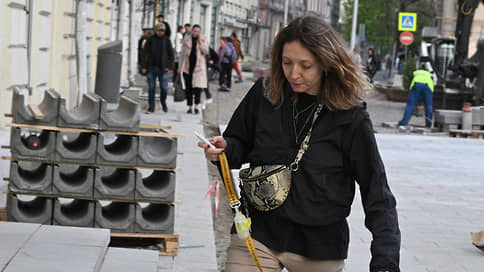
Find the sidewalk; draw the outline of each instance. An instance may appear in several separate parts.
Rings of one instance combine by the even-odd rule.
[[[176,174],[176,187],[175,200],[182,202],[175,207],[175,232],[180,238],[180,249],[177,257],[160,256],[158,268],[159,271],[187,272],[198,271],[217,271],[216,253],[212,219],[211,198],[204,198],[209,186],[207,164],[202,150],[197,145],[198,141],[193,132],[197,131],[203,134],[202,113],[195,115],[186,113],[186,102],[174,103],[172,95],[167,96],[168,113],[164,113],[159,111],[148,115],[142,114],[142,123],[146,124],[165,125],[173,126],[169,133],[185,135],[185,138],[178,138],[178,153],[177,168],[181,168]],[[181,117],[182,121],[177,120]]]

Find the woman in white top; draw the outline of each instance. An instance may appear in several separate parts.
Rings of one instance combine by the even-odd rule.
[[[178,26],[177,31],[175,37],[174,45],[175,49],[175,69],[174,71],[177,71],[179,63],[179,57],[181,53],[182,49],[183,39],[183,30],[184,30],[183,26]],[[175,72],[173,74],[173,82],[177,81],[176,80],[177,73]]]

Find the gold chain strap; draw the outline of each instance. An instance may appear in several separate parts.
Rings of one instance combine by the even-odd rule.
[[[295,159],[290,165],[290,169],[294,172],[298,171],[299,167],[299,162],[307,149],[308,149],[309,145],[309,142],[314,124],[321,111],[323,107],[323,105],[322,104],[318,104],[317,108],[313,116],[313,118],[311,126],[306,136],[302,142],[301,142],[299,151],[298,152]]]

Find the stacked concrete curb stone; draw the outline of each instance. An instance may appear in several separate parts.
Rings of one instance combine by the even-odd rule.
[[[157,265],[159,257],[159,252],[152,250],[145,250],[109,247],[111,239],[109,230],[78,227],[71,227],[9,222],[0,222],[0,250],[1,254],[0,263],[0,271],[10,272],[39,271],[71,271],[94,272],[130,272],[134,271],[153,272],[158,271]]]
[[[43,118],[36,116],[25,105],[23,95],[16,90],[13,97],[12,115],[14,122],[11,131],[11,147],[12,156],[7,206],[9,221],[84,227],[108,228],[115,232],[173,234],[174,226],[175,174],[177,150],[177,138],[147,136],[140,132],[140,105],[130,98],[122,96],[116,109],[110,111],[107,102],[95,94],[85,94],[80,105],[70,110],[66,109],[66,101],[53,90],[46,91],[43,101],[36,107],[41,111]],[[137,167],[152,169],[152,173],[145,178]],[[26,200],[22,195],[30,195]]]
[[[60,102],[59,104],[57,125],[60,127],[83,128],[90,128],[95,129],[99,128],[99,122],[100,110],[102,98],[95,94],[84,94],[81,104],[69,111],[66,106],[66,102],[64,98],[60,98]]]

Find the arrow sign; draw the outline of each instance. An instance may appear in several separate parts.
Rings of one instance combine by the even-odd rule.
[[[411,44],[414,40],[414,37],[412,33],[410,32],[402,32],[400,35],[400,41],[403,45],[407,46]]]

